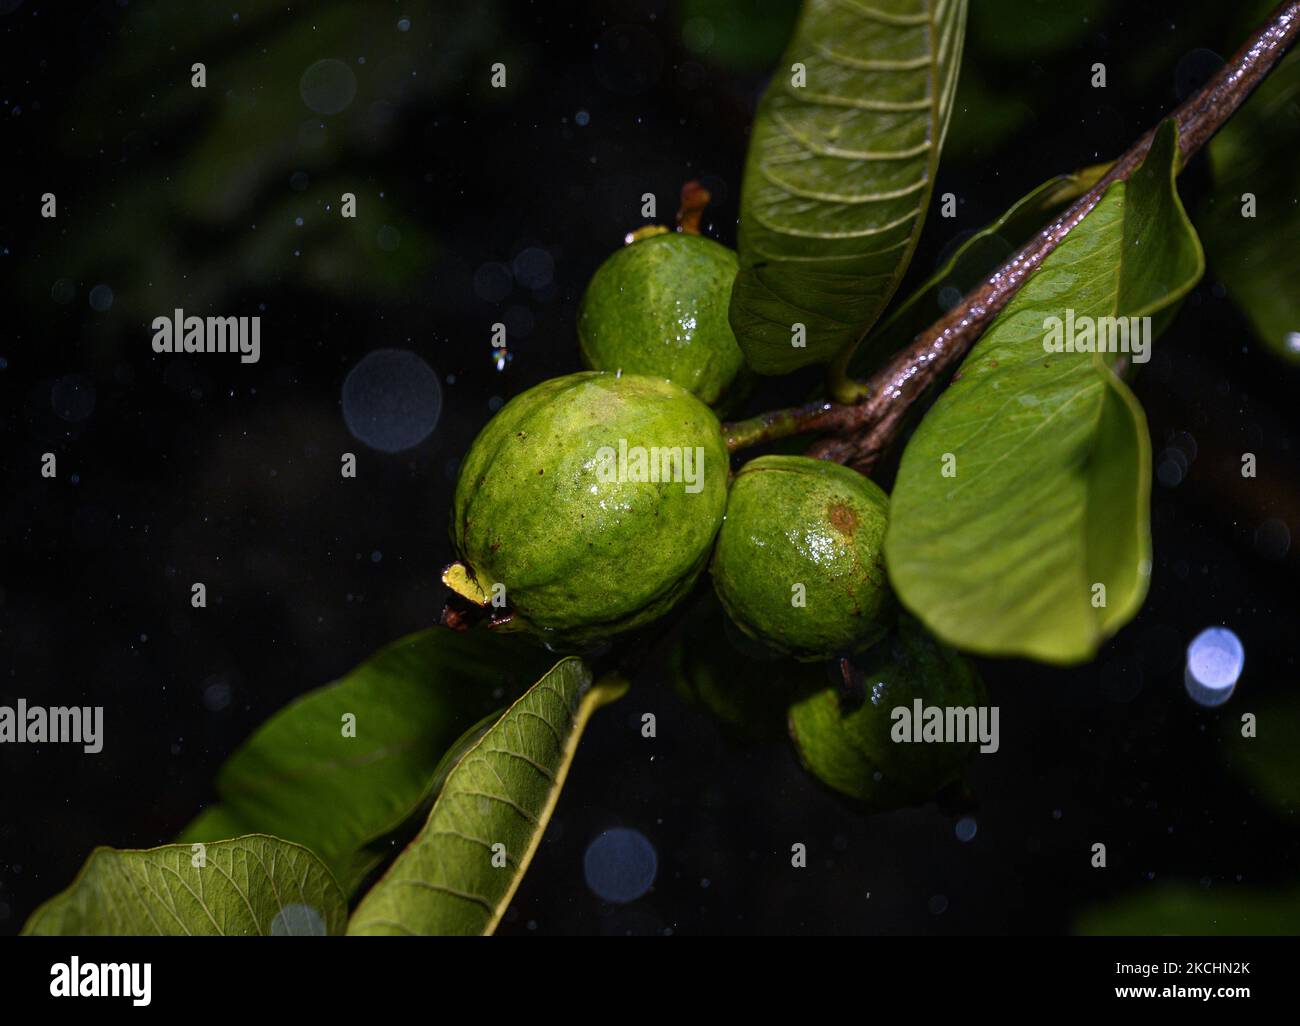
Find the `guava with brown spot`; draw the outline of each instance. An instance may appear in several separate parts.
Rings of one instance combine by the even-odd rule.
[[[835,463],[800,456],[768,455],[745,464],[734,479],[710,568],[716,592],[733,621],[746,633],[802,660],[821,660],[862,650],[879,640],[894,620],[897,607],[887,580],[882,547],[888,519],[888,497],[876,484],[857,472]]]
[[[513,398],[486,425],[463,460],[453,501],[451,534],[462,564],[443,578],[461,596],[489,605],[495,585],[502,585],[513,626],[529,630],[554,647],[577,648],[646,624],[665,613],[690,589],[705,565],[725,508],[729,462],[718,419],[699,399],[669,381],[637,375],[583,372],[547,381]]]

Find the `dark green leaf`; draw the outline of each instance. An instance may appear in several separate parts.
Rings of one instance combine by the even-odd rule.
[[[326,861],[348,892],[375,860],[371,855],[355,860],[365,846],[397,827],[430,797],[440,759],[459,737],[492,709],[499,709],[555,660],[520,641],[477,631],[461,633],[435,627],[393,643],[336,682],[305,694],[262,725],[222,768],[216,781],[221,804],[205,811],[184,830],[179,841],[211,841],[250,832],[271,833],[306,846]],[[344,716],[355,716],[355,736],[344,735]]]
[[[741,269],[733,288],[730,315],[733,329],[752,369],[776,375],[813,362],[828,362],[848,352],[878,317],[906,268],[924,219],[957,79],[966,16],[966,0],[873,0],[873,4],[807,0],[793,39],[763,99],[754,124],[743,183],[739,243]],[[794,346],[794,324],[806,326],[805,345]],[[796,63],[806,70],[806,84],[794,85]]]
[[[423,829],[363,900],[349,923],[349,934],[477,935],[493,932],[536,851],[559,796],[580,737],[593,710],[621,696],[627,685],[617,681],[592,685],[590,672],[578,658],[562,660],[522,697],[458,761],[446,779]]]
[[[1139,317],[1158,314],[1190,289],[1203,271],[1203,256],[1174,187],[1176,128],[1168,121],[1159,131],[1145,162],[1127,183],[1117,182],[1020,290],[981,338],[911,439],[904,454],[892,498],[886,554],[892,582],[904,604],[941,638],[961,648],[992,655],[1019,655],[1062,664],[1082,661],[1139,609],[1150,574],[1150,441],[1141,407],[1114,371],[1116,355],[1044,351],[1048,317]]]
[[[344,895],[324,864],[306,849],[271,836],[251,835],[202,845],[176,844],[145,850],[95,849],[70,887],[38,908],[25,925],[23,934],[71,936],[104,935],[264,935],[342,934],[348,912]]]
[[[1291,54],[1267,78],[1210,144],[1209,153],[1216,188],[1198,217],[1214,273],[1223,281],[1231,298],[1241,306],[1258,338],[1273,352],[1294,363],[1300,362],[1300,181],[1296,154],[1300,152],[1300,54]],[[1247,217],[1247,196],[1254,199]]]

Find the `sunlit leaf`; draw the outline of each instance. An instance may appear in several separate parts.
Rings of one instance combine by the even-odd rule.
[[[348,917],[345,897],[323,862],[306,849],[274,837],[253,835],[202,845],[176,844],[145,850],[95,849],[70,888],[38,907],[22,931],[29,935],[341,935]]]
[[[593,710],[621,696],[627,685],[613,681],[593,685],[590,672],[578,658],[563,659],[522,697],[461,758],[448,775],[423,829],[361,902],[349,925],[349,934],[487,934],[494,930],[534,855],[557,802],[580,737]]]
[[[741,269],[732,292],[731,325],[752,369],[776,375],[813,362],[828,362],[850,349],[878,317],[906,268],[924,220],[957,80],[966,13],[966,0],[874,0],[870,3],[807,0],[794,36],[763,99],[754,124],[743,183],[739,243]],[[796,344],[795,324],[804,325],[802,344]]]
[[[1126,183],[1118,181],[1021,289],[981,338],[911,439],[904,453],[894,491],[886,552],[891,579],[901,599],[936,635],[960,648],[992,655],[1019,655],[1062,664],[1082,661],[1138,610],[1145,595],[1150,571],[1150,441],[1141,407],[1113,369],[1120,356],[1090,352],[1047,352],[1048,319],[1139,317],[1158,314],[1190,289],[1203,271],[1203,256],[1174,187],[1176,128],[1169,121],[1159,131],[1145,162]]]

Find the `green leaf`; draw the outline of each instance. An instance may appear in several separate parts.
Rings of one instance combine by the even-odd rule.
[[[963,728],[970,727],[969,742],[911,742],[896,741],[892,735],[903,721],[894,717],[894,709],[907,709],[910,725],[917,699],[926,707],[977,709],[987,704],[983,683],[967,660],[936,641],[913,619],[904,615],[889,637],[855,661],[861,673],[861,693],[847,694],[843,688],[826,687],[795,703],[789,710],[789,733],[804,767],[829,787],[876,810],[893,809],[923,802],[960,776],[961,770],[978,746],[975,724],[963,720]]]
[[[807,0],[794,36],[756,114],[743,182],[739,242],[741,268],[733,288],[730,315],[733,329],[752,369],[768,375],[845,356],[878,317],[906,268],[922,226],[957,81],[966,15],[966,0]],[[792,325],[805,324],[805,346],[792,346]],[[806,84],[794,85],[793,65],[806,69]]]
[[[22,930],[25,935],[88,936],[119,935],[268,935],[342,934],[348,911],[343,893],[325,865],[306,848],[261,834],[206,844],[203,852],[183,843],[142,850],[95,849],[69,889],[39,906]]]
[[[493,932],[533,857],[556,804],[583,729],[593,710],[621,696],[627,685],[619,680],[592,685],[590,672],[578,658],[569,657],[560,662],[510,708],[455,764],[439,794],[423,829],[358,906],[347,931],[353,934],[479,935]],[[504,853],[504,866],[493,866],[496,853]]]
[[[949,644],[984,654],[1025,656],[1058,664],[1089,660],[1103,640],[1134,615],[1145,596],[1150,570],[1150,442],[1142,409],[1114,370],[1117,356],[1044,351],[1048,317],[1143,317],[1166,309],[1192,287],[1204,269],[1202,251],[1175,190],[1176,127],[1166,121],[1143,164],[1127,183],[1117,181],[1015,296],[975,346],[950,385],[921,423],[903,455],[893,495],[886,554],[891,579],[903,603]]]
[[[895,352],[902,348],[951,306],[948,296],[962,296],[979,284],[1043,225],[1053,211],[1083,194],[1097,182],[1109,166],[1099,165],[1068,175],[1060,175],[1048,180],[1016,202],[1000,217],[964,240],[934,274],[900,303],[895,305],[887,318],[875,328],[854,355],[850,368],[852,375],[867,376]]]
[[[1074,932],[1083,935],[1156,936],[1181,935],[1206,936],[1295,935],[1300,932],[1300,892],[1224,889],[1206,890],[1187,884],[1167,884],[1143,893],[1126,896],[1088,910],[1077,919]]]
[[[1300,363],[1300,290],[1295,285],[1300,272],[1300,169],[1295,158],[1300,149],[1300,54],[1292,54],[1271,73],[1210,144],[1209,153],[1215,187],[1198,218],[1213,269],[1245,314],[1258,338],[1274,353],[1293,363]],[[1254,198],[1253,216],[1244,216],[1247,193]]]
[[[520,641],[478,631],[460,633],[439,627],[416,633],[388,646],[336,682],[305,694],[264,723],[223,766],[216,779],[220,804],[203,812],[182,832],[179,841],[211,841],[246,833],[270,833],[308,847],[326,862],[349,893],[376,861],[373,852],[358,856],[367,845],[398,827],[432,795],[439,761],[454,742],[489,711],[500,708],[552,664],[555,658]],[[355,736],[344,736],[344,716],[355,716]]]

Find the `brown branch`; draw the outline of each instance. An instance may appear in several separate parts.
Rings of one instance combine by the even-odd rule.
[[[867,473],[896,437],[908,407],[968,351],[990,323],[1075,226],[1093,210],[1110,184],[1126,180],[1142,164],[1158,126],[1149,130],[1119,158],[1105,176],[941,318],[898,353],[867,382],[867,399],[855,404],[822,403],[778,411],[724,427],[730,449],[808,431],[832,431],[839,437],[822,440],[808,454],[840,462]],[[1285,0],[1209,82],[1171,114],[1179,126],[1180,170],[1239,107],[1300,34],[1300,0]]]

